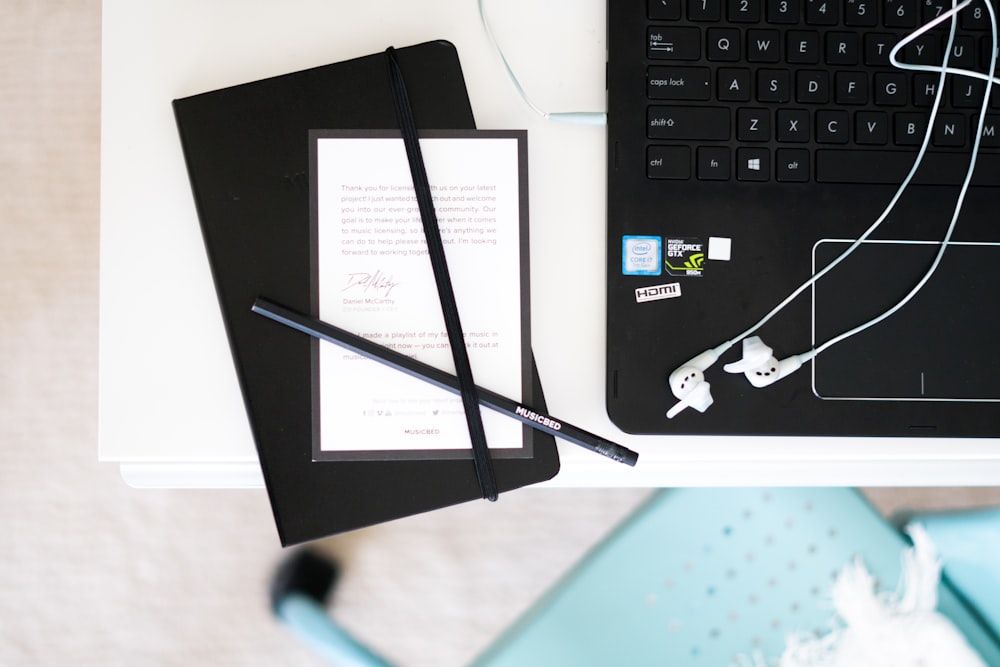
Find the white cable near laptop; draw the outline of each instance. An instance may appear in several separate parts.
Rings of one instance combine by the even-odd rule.
[[[825,350],[883,321],[898,311],[916,295],[932,277],[938,267],[950,241],[975,169],[993,82],[997,82],[996,75],[998,29],[995,13],[989,0],[985,3],[990,17],[992,48],[988,75],[949,67],[948,60],[952,50],[958,13],[968,7],[972,0],[965,0],[958,5],[952,0],[952,8],[912,33],[895,46],[890,55],[890,63],[899,68],[913,71],[939,73],[939,82],[923,142],[911,169],[884,211],[874,223],[840,255],[799,287],[749,329],[718,346],[701,353],[671,373],[668,380],[671,390],[679,401],[666,413],[670,419],[689,406],[703,413],[712,403],[709,383],[704,380],[704,373],[722,354],[736,343],[743,341],[743,359],[723,367],[727,372],[744,374],[754,387],[763,387],[787,376]],[[773,355],[773,350],[752,334],[855,250],[884,222],[910,183],[921,163],[932,135],[947,74],[960,74],[985,80],[986,84],[969,165],[953,211],[953,215],[935,258],[920,280],[898,303],[880,315],[835,337],[808,351],[779,361]],[[896,57],[901,49],[946,20],[952,21],[942,67],[900,63]]]
[[[598,125],[604,125],[607,121],[607,114],[603,112],[546,112],[535,104],[529,97],[514,73],[493,33],[485,13],[484,0],[477,0],[479,15],[487,36],[491,45],[498,55],[507,74],[517,93],[529,108],[547,120],[577,124]]]

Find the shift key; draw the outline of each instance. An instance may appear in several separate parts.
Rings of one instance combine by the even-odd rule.
[[[730,113],[728,109],[716,107],[662,106],[650,106],[647,115],[647,127],[648,137],[652,139],[685,140],[700,141],[704,140],[715,141],[724,141],[730,139]]]

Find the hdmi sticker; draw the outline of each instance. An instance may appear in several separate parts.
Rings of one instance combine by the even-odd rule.
[[[680,283],[676,283],[665,284],[635,289],[636,302],[641,303],[666,299],[675,298],[681,296],[681,288]]]
[[[623,236],[622,243],[622,275],[636,275],[657,276],[662,274],[661,262],[662,258],[662,239],[658,236]]]
[[[700,238],[681,238],[666,238],[664,245],[664,266],[668,274],[672,276],[697,277],[702,277],[705,259],[704,246]]]

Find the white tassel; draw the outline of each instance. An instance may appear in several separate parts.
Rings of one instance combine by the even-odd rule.
[[[790,636],[779,662],[779,667],[951,667],[987,667],[950,622],[935,611],[941,565],[931,541],[922,527],[914,525],[908,529],[915,545],[902,555],[903,567],[899,587],[895,593],[877,594],[874,580],[858,558],[844,567],[833,586],[832,599],[840,626],[823,636],[801,635]]]

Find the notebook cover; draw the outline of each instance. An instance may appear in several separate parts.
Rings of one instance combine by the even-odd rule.
[[[173,107],[215,284],[280,540],[289,545],[482,497],[471,459],[312,462],[312,370],[318,347],[314,340],[251,313],[253,299],[262,296],[301,312],[312,312],[310,228],[309,133],[311,129],[395,129],[397,125],[384,57],[381,53],[175,100]],[[417,124],[419,129],[475,129],[474,120],[456,50],[449,42],[435,41],[397,50]],[[494,463],[499,490],[505,491],[548,479],[558,473],[559,461],[553,437],[531,430],[533,459],[496,459]],[[544,405],[536,373],[532,379],[535,404]]]

